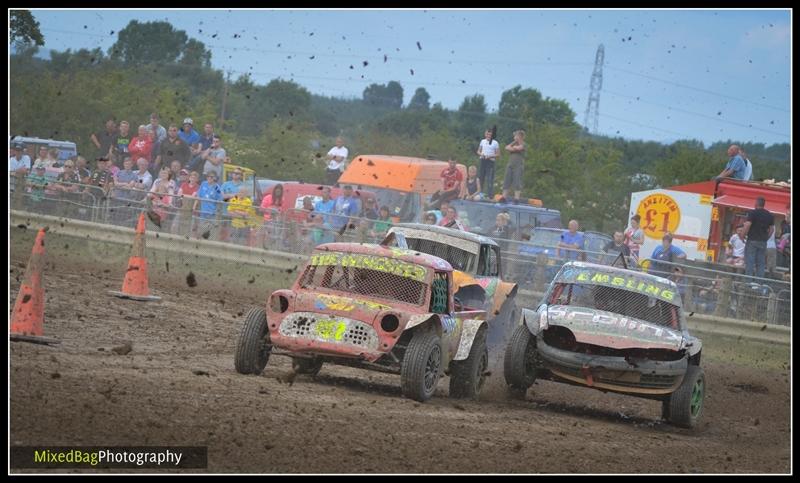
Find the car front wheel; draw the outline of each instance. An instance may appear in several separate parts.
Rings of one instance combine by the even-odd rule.
[[[449,396],[452,398],[476,398],[484,384],[488,367],[488,352],[486,344],[486,330],[482,327],[475,336],[468,357],[464,360],[452,361],[450,364],[450,377]]]
[[[419,331],[414,334],[406,350],[401,367],[401,380],[402,392],[404,396],[421,402],[428,400],[433,396],[441,374],[443,353],[440,337],[431,331]]]
[[[272,347],[267,326],[266,314],[264,308],[252,308],[248,313],[243,324],[236,346],[235,359],[235,367],[237,372],[241,374],[261,374],[269,359]]]
[[[504,364],[504,377],[513,394],[524,394],[531,385],[535,382],[537,365],[537,358],[535,337],[531,334],[528,328],[524,324],[517,327],[513,332],[505,353]]]
[[[705,383],[704,372],[699,366],[691,365],[687,367],[687,372],[681,384],[675,392],[671,394],[662,407],[662,414],[668,422],[677,426],[691,429],[696,427],[698,421],[702,414],[704,398],[706,388]]]

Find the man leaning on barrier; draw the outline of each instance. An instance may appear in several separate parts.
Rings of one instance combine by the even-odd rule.
[[[680,260],[685,260],[687,256],[683,250],[676,246],[672,245],[673,238],[670,233],[666,233],[662,238],[662,244],[656,247],[651,255],[652,263],[650,272],[655,275],[667,278],[672,274],[672,266],[664,262],[675,263]]]

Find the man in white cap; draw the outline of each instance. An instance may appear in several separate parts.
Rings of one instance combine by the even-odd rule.
[[[183,121],[182,127],[179,133],[178,132],[178,137],[183,141],[191,148],[195,149],[200,142],[200,136],[193,128],[193,120],[187,117]]]

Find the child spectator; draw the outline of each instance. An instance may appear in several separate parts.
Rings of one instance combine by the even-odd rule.
[[[181,170],[180,175],[181,178],[187,177],[188,181],[181,182],[178,189],[178,194],[175,200],[173,200],[175,205],[178,209],[173,222],[172,232],[176,234],[187,235],[191,229],[192,225],[194,200],[190,199],[185,199],[185,197],[192,198],[196,197],[199,187],[199,173],[193,171],[186,177],[186,170]]]
[[[468,175],[466,181],[463,185],[461,196],[461,199],[470,200],[481,200],[481,189],[480,180],[477,175],[477,169],[474,165],[468,167]]]
[[[322,243],[332,242],[334,238],[330,223],[330,218],[335,208],[335,201],[331,196],[331,187],[325,186],[322,190],[322,199],[317,201],[314,206],[314,212],[312,216],[317,227],[312,233],[312,237],[315,245]]]
[[[746,246],[746,241],[744,237],[744,226],[741,224],[736,227],[736,231],[731,237],[729,241],[729,245],[726,250],[727,257],[726,262],[732,265],[742,267],[745,263],[744,255]]]
[[[272,192],[264,196],[260,205],[260,211],[263,216],[263,224],[258,235],[258,245],[264,247],[267,239],[270,227],[273,221],[278,221],[278,215],[283,204],[283,185],[279,183],[273,187]]]
[[[644,242],[644,231],[639,227],[641,216],[637,214],[630,218],[630,227],[624,231],[624,242],[628,247],[630,251],[630,255],[633,261],[638,264],[639,260],[639,251]]]
[[[153,211],[159,215],[163,226],[168,226],[165,224],[167,217],[171,214],[172,200],[173,194],[175,191],[175,182],[172,178],[172,173],[168,167],[164,166],[159,172],[159,178],[154,181],[148,196],[152,202],[153,206]]]
[[[114,163],[117,167],[122,166],[125,158],[130,156],[129,151],[129,145],[131,141],[130,128],[128,121],[121,121],[119,128],[116,145],[112,146],[112,152]]]
[[[217,208],[222,199],[222,194],[221,189],[218,183],[218,177],[215,171],[210,171],[206,173],[206,181],[201,184],[197,192],[197,199],[194,204],[193,210],[199,209],[199,217],[197,230],[199,235],[206,239],[211,238],[216,227],[216,220]]]
[[[170,185],[167,183],[155,183],[149,195],[152,203],[152,209],[158,216],[160,220],[164,223],[170,213],[167,209],[171,208],[172,201],[172,197],[170,193]]]
[[[47,180],[45,176],[45,166],[44,161],[38,161],[34,163],[34,168],[32,173],[28,175],[27,179],[30,195],[29,200],[31,203],[31,207],[40,205],[44,198],[44,189],[47,184]]]
[[[380,207],[378,219],[374,222],[373,227],[370,231],[370,236],[374,238],[379,238],[381,239],[385,236],[392,224],[389,207],[384,205]]]
[[[252,199],[248,194],[248,188],[245,186],[241,186],[237,194],[232,197],[228,200],[227,213],[232,217],[231,226],[233,230],[233,241],[240,244],[247,245],[250,237],[251,228],[253,225],[253,221],[256,215],[255,209],[253,206]]]

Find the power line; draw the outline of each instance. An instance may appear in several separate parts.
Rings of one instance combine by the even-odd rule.
[[[696,116],[717,122],[724,123],[772,134],[786,138],[790,137],[789,135],[756,127],[722,119],[691,111],[672,106],[668,106],[650,101],[644,101],[637,97],[630,96],[607,90],[605,92],[613,96],[628,99],[636,100],[636,101],[652,105],[687,114]]]
[[[715,96],[747,103],[783,112],[790,112],[789,110],[782,108],[744,99],[715,92],[664,79],[633,71],[611,66],[607,68],[633,75],[638,76],[665,83]]]
[[[511,63],[502,61],[480,60],[439,59],[431,58],[415,58],[390,56],[389,59],[407,62],[426,62],[458,64],[497,65],[563,66],[584,66],[593,65],[593,63],[583,62],[558,62],[548,61],[544,62],[524,61]],[[645,78],[710,95],[729,99],[783,112],[791,112],[786,109],[733,96],[727,95],[650,75],[621,68],[606,64],[605,68]],[[217,45],[206,43],[205,45],[210,49],[218,49],[228,51],[239,51],[276,54],[303,55],[327,57],[355,58],[365,60],[365,55],[325,53],[306,51],[282,50],[266,49],[242,46],[238,47],[225,45]],[[45,31],[104,38],[108,37],[105,35],[55,29],[41,29]],[[371,56],[367,53],[366,58],[378,58],[378,62],[382,60],[383,53]],[[492,84],[471,84],[486,87],[506,87]],[[412,85],[422,85],[422,83],[412,83]],[[444,85],[455,85],[453,84],[440,84]]]

